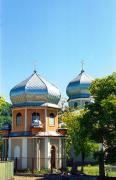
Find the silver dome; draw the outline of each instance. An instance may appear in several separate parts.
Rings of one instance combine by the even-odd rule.
[[[71,81],[69,83],[66,89],[66,92],[69,98],[69,99],[84,98],[89,98],[90,96],[90,94],[88,88],[89,88],[91,83],[93,79],[92,77],[91,77],[86,73],[85,72],[83,69],[80,74],[75,78]]]
[[[11,89],[10,94],[10,98],[14,106],[36,105],[40,106],[44,104],[45,103],[51,104],[55,104],[57,105],[60,99],[61,95],[59,89],[55,86],[47,81],[48,80],[43,79],[40,75],[39,76],[35,70],[34,73],[28,78]]]

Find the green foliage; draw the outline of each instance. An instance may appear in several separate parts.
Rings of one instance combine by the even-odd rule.
[[[101,79],[97,79],[94,81],[93,82],[90,88],[90,91],[94,98],[94,103],[87,106],[86,105],[86,109],[84,117],[82,121],[82,125],[87,128],[88,131],[87,134],[92,141],[92,139],[99,143],[101,143],[103,148],[99,151],[99,158],[98,158],[101,168],[103,168],[100,173],[104,173],[104,159],[105,157],[108,162],[109,156],[111,161],[111,157],[113,157],[112,160],[116,161],[116,114],[116,73],[113,73],[113,74],[107,77]]]
[[[7,103],[3,97],[0,97],[0,129],[4,123],[7,122],[11,122],[11,104],[8,103],[8,101]]]
[[[67,131],[68,129],[67,136],[68,134],[66,141],[66,145],[67,155],[71,154],[70,153],[71,146],[75,147],[74,148],[75,154],[78,156],[80,153],[83,157],[83,162],[85,158],[86,157],[92,152],[98,150],[98,145],[93,142],[92,140],[90,141],[86,133],[85,132],[86,127],[82,126],[81,127],[81,122],[83,118],[84,112],[83,110],[78,110],[71,112],[69,111],[64,113],[62,117],[62,121],[66,124]]]
[[[41,169],[40,170],[38,169],[33,172],[36,174],[48,174],[52,171],[50,169],[46,169],[43,168]]]
[[[88,166],[84,166],[84,174],[91,175],[93,175],[98,176],[99,174],[99,168],[100,167],[96,166],[86,165]],[[113,167],[111,165],[107,165],[106,167],[105,165],[105,172],[106,176],[112,177],[116,177],[116,171],[113,171]],[[80,166],[78,169],[80,170]]]
[[[110,165],[107,165],[105,168],[105,172],[106,176],[111,176],[112,173],[112,169]]]
[[[95,100],[95,102],[102,101],[102,100],[107,98],[108,96],[112,94],[116,95],[116,75],[115,73],[111,75],[104,78],[94,80],[91,85],[90,90],[91,93]]]
[[[65,123],[68,129],[68,136],[67,140],[68,148],[69,149],[72,144],[77,155],[80,153],[85,156],[87,156],[90,152],[91,151],[98,150],[98,149],[94,143],[94,142],[99,143],[101,144],[101,148],[96,155],[97,155],[99,163],[99,172],[101,176],[104,176],[105,174],[104,164],[104,160],[107,160],[107,162],[116,162],[116,73],[113,73],[113,74],[104,78],[94,80],[91,85],[90,87],[90,91],[94,99],[94,103],[86,105],[85,109],[83,110],[69,111],[64,113],[62,117],[63,122]]]
[[[93,175],[98,176],[99,174],[99,168],[100,167],[96,166],[86,165],[88,166],[84,166],[84,173],[88,175]]]
[[[7,122],[11,122],[11,106],[8,102],[7,103],[3,97],[0,97],[0,128],[2,128],[4,123]],[[0,153],[2,150],[2,137],[0,134]]]

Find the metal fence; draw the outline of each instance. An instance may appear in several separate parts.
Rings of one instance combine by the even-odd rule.
[[[28,172],[33,174],[42,170],[43,171],[50,173],[53,173],[53,170],[59,170],[59,171],[64,168],[66,167],[66,163],[65,158],[44,158],[28,157],[15,157],[17,158],[11,157],[9,158],[3,157],[0,159],[4,162],[9,160],[14,162],[14,172]]]

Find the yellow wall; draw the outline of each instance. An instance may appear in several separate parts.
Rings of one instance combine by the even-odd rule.
[[[33,112],[39,113],[40,115],[40,119],[43,125],[42,131],[45,131],[46,127],[46,118],[47,120],[47,131],[56,131],[56,130],[58,127],[58,118],[57,109],[49,108],[47,108],[47,116],[45,119],[45,108],[39,108],[41,109],[35,108],[30,108],[32,107],[28,108],[27,109],[27,124],[26,122],[27,126],[26,131],[31,131],[32,115]],[[18,132],[25,131],[25,108],[15,108],[12,110],[13,120],[13,127],[12,132]],[[16,125],[16,116],[19,112],[20,113],[22,114],[22,118],[21,125],[19,126]],[[51,126],[49,122],[50,118],[49,117],[52,112],[55,116],[55,123],[54,127],[52,124]]]
[[[12,112],[13,118],[13,127],[12,131],[15,132],[17,132],[18,130],[18,132],[23,131],[24,131],[24,127],[25,119],[24,120],[25,114],[25,110],[20,108],[20,109],[13,110],[13,114]],[[16,125],[16,116],[19,112],[20,113],[22,114],[22,118],[21,125],[19,126]]]
[[[48,129],[47,127],[48,131],[55,131],[58,127],[58,119],[57,110],[49,109],[48,108],[47,115],[48,119],[47,117],[48,121],[48,124],[47,122]],[[49,117],[52,112],[55,116],[55,125],[53,126],[54,125],[50,125],[49,120],[50,122],[50,118]]]

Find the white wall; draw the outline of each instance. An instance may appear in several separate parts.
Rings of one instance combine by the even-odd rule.
[[[22,141],[22,169],[26,169],[27,167],[27,138],[23,138]]]
[[[9,138],[8,143],[8,157],[10,160],[11,156],[11,138]]]
[[[50,143],[50,139],[51,138],[47,137],[45,139],[45,157],[44,155],[45,159],[45,168],[47,168],[45,169],[50,168],[50,154],[51,148]]]

